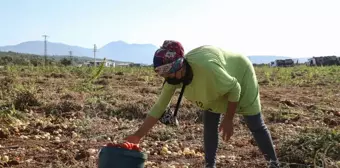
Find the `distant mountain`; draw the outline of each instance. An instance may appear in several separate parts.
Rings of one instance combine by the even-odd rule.
[[[138,63],[145,64],[152,64],[153,60],[153,56],[158,47],[154,45],[150,44],[129,44],[123,41],[115,41],[107,44],[101,48],[98,48],[96,55],[96,57],[100,59],[105,58],[117,61]],[[73,56],[85,57],[89,57],[93,58],[93,48],[87,48],[76,46],[69,45],[61,43],[49,42],[47,43],[48,53],[49,56],[64,56],[69,54],[69,51],[72,51]],[[43,55],[44,53],[44,41],[28,41],[16,45],[6,46],[0,47],[0,51],[11,51],[15,52],[32,54]],[[252,62],[256,64],[269,63],[272,61],[279,59],[287,59],[291,57],[283,56],[275,56],[257,55],[253,55],[248,57]],[[306,62],[308,58],[298,58],[300,63]]]
[[[258,55],[254,55],[252,56],[248,56],[248,57],[252,63],[256,64],[269,63],[278,59],[290,59],[290,57],[282,56],[268,56],[270,55],[266,56]]]
[[[74,56],[88,56],[92,53],[91,49],[83,48],[78,46],[74,46],[68,45],[61,43],[57,43],[47,42],[48,55],[52,56],[53,55],[68,55],[70,50],[72,50]],[[5,46],[0,48],[1,51],[10,51],[22,53],[34,54],[39,55],[43,55],[44,53],[44,42],[42,41],[27,41],[29,42],[24,42],[17,45]]]
[[[118,41],[109,43],[101,48],[97,48],[96,58],[105,58],[120,61],[127,62],[131,62],[145,64],[152,64],[153,55],[157,48],[155,45],[149,44],[129,44],[125,42],[121,41]],[[77,46],[73,46],[61,43],[47,42],[47,48],[49,56],[66,55],[71,51],[73,56],[78,56],[93,57],[93,48],[85,48]],[[44,41],[27,41],[29,42],[24,42],[17,45],[6,46],[0,47],[0,51],[10,51],[22,53],[35,54],[40,55],[44,55]]]
[[[121,41],[116,41],[118,42],[111,42],[99,49],[98,54],[99,56],[103,57],[112,58],[112,59],[121,61],[139,63],[148,64],[152,64],[154,52],[159,48],[154,45],[150,44],[129,44],[125,42]]]
[[[295,58],[292,60],[298,60],[299,63],[304,63],[308,62],[308,59],[310,58]]]
[[[252,63],[257,64],[263,64],[263,63],[267,64],[273,61],[281,59],[293,59],[295,63],[296,62],[303,63],[307,62],[308,58],[295,58],[284,56],[274,56],[266,55],[268,56],[264,55],[251,55],[253,56],[248,56],[248,57],[251,61]]]

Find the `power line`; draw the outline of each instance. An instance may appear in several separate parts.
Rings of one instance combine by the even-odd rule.
[[[44,55],[45,63],[45,67],[47,64],[47,38],[48,36],[47,35],[43,35],[44,39]]]

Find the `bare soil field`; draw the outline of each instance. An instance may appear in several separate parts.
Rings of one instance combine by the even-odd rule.
[[[142,122],[148,111],[156,100],[161,91],[162,79],[154,74],[151,68],[104,68],[102,72],[97,74],[99,69],[79,67],[25,67],[16,66],[0,68],[0,167],[31,168],[95,168],[98,152],[101,146],[109,142],[120,142],[125,136],[134,132]],[[320,167],[335,168],[340,167],[340,67],[302,67],[277,68],[255,67],[261,89],[262,112],[266,123],[271,132],[278,155],[283,167]],[[165,126],[160,123],[143,139],[140,145],[148,156],[146,167],[157,167],[162,168],[173,167],[180,168],[188,167],[193,168],[202,167],[204,159],[203,144],[203,127],[200,117],[200,111],[194,104],[183,98],[179,115],[179,128]],[[218,152],[218,162],[217,167],[254,168],[260,168],[267,167],[264,159],[240,115],[235,117],[234,135],[229,142],[220,141]],[[178,93],[172,100],[173,107],[177,100]],[[164,146],[168,148],[169,152],[161,151]]]

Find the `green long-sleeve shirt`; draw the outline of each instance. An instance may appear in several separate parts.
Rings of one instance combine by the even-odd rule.
[[[261,108],[259,93],[259,88],[255,72],[252,64],[248,58],[242,55],[228,52],[216,47],[210,46],[202,46],[192,50],[184,56],[193,70],[193,78],[191,83],[187,85],[183,95],[186,99],[194,103],[203,110],[208,110],[209,108],[212,112],[219,113],[226,113],[227,109],[228,101],[235,102],[239,102],[237,109],[237,114],[248,115],[253,115],[260,112]],[[172,85],[165,83],[160,96],[149,112],[150,115],[156,118],[160,118],[171,99],[176,89],[181,87],[183,85]]]

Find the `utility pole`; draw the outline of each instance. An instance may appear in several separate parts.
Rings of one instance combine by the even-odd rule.
[[[95,43],[94,46],[94,51],[93,49],[94,55],[94,65],[96,68],[96,57],[97,47]]]
[[[43,35],[44,39],[44,57],[45,61],[44,59],[45,63],[45,67],[47,64],[47,38],[48,36],[47,35]]]
[[[72,51],[69,51],[69,55],[72,62]]]

